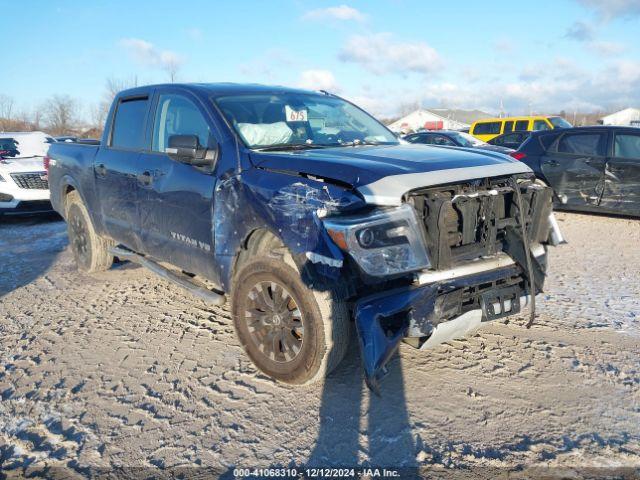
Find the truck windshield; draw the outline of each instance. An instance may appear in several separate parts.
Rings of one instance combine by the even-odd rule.
[[[461,146],[466,147],[475,147],[483,145],[486,145],[486,142],[478,139],[466,133],[462,132],[455,132],[451,134],[458,141]]]
[[[293,146],[306,147],[350,146],[364,144],[395,144],[399,143],[396,137],[375,119],[350,103],[338,98],[323,95],[292,93],[288,94],[257,94],[226,96],[214,99],[220,110],[247,146],[254,149],[265,148],[288,148]]]
[[[554,128],[572,128],[572,125],[562,117],[549,117],[549,121],[550,121]]]

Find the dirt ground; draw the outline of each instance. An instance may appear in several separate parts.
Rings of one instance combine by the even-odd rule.
[[[0,467],[19,473],[66,471],[83,475],[104,469],[211,466],[222,475],[236,467],[364,465],[419,468],[426,474],[454,472],[493,475],[497,472],[525,471],[546,467],[571,476],[585,468],[604,473],[628,467],[640,475],[640,220],[564,213],[557,216],[569,244],[552,250],[550,272],[536,324],[527,331],[525,316],[487,325],[471,337],[423,353],[403,344],[382,384],[382,398],[372,396],[364,386],[355,342],[343,364],[322,384],[303,388],[281,385],[258,373],[237,345],[227,308],[211,308],[184,291],[129,263],[91,277],[77,272],[68,247],[65,224],[55,218],[2,219],[0,227]]]

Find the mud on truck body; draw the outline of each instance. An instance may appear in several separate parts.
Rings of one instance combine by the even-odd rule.
[[[110,268],[114,258],[135,260],[215,305],[230,299],[235,330],[247,354],[260,370],[280,381],[301,385],[320,379],[337,366],[347,350],[352,329],[357,334],[368,386],[377,389],[387,362],[402,340],[422,350],[472,331],[483,322],[518,313],[542,291],[547,264],[546,248],[563,241],[551,211],[551,190],[536,180],[527,166],[501,154],[461,148],[405,145],[381,124],[354,105],[332,94],[266,86],[222,84],[176,84],[141,87],[119,93],[112,105],[100,145],[54,144],[48,154],[52,204],[67,220],[71,247],[80,269],[89,272]]]

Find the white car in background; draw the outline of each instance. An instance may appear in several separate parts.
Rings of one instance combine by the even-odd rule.
[[[56,142],[52,137],[42,132],[0,132],[0,215],[5,214],[33,213],[51,211],[48,182],[43,160],[51,143]]]

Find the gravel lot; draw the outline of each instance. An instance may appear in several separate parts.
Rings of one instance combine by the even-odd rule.
[[[578,214],[559,214],[560,225],[570,243],[551,252],[551,272],[536,324],[527,331],[525,317],[490,324],[468,339],[448,343],[428,353],[403,345],[382,385],[382,399],[371,395],[363,384],[355,342],[342,366],[322,384],[298,389],[275,383],[257,372],[237,344],[227,308],[212,308],[135,265],[122,264],[91,277],[77,272],[67,245],[65,224],[55,218],[1,219],[0,228],[0,466],[10,474],[39,472],[84,474],[104,469],[212,466],[221,474],[235,467],[365,465],[412,467],[444,476],[451,472],[490,476],[505,471],[535,472],[538,467],[569,475],[580,469],[603,468],[602,473],[640,466],[640,221]]]

